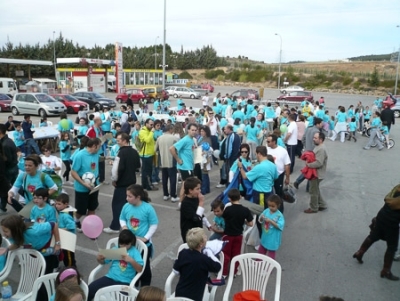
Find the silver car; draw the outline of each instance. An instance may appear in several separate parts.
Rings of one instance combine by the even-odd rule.
[[[190,99],[200,98],[200,93],[195,91],[192,89],[184,87],[176,87],[172,94],[175,98],[192,98]]]
[[[57,101],[53,98],[47,94],[43,93],[16,93],[13,97],[11,104],[11,110],[14,115],[24,114],[37,115],[41,116],[42,118],[51,115],[59,115],[64,112],[66,112],[66,108],[64,104]]]

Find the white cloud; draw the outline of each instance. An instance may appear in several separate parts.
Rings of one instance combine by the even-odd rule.
[[[309,0],[297,1],[266,1],[262,0],[232,1],[218,1],[204,0],[199,2],[178,0],[167,0],[167,41],[174,51],[179,51],[182,44],[187,49],[201,48],[203,45],[212,44],[219,54],[234,56],[243,55],[252,59],[278,63],[280,39],[274,35],[277,31],[283,39],[283,61],[300,60],[322,60],[376,53],[390,53],[400,40],[400,28],[396,28],[400,7],[398,0],[330,1]],[[4,45],[8,36],[11,42],[26,44],[45,43],[52,38],[53,31],[62,32],[64,37],[85,46],[102,45],[119,41],[128,46],[152,46],[156,37],[160,36],[156,43],[162,43],[163,31],[163,0],[132,1],[124,0],[109,1],[103,0],[92,1],[74,0],[65,1],[57,0],[49,1],[39,0],[35,1],[19,0],[18,5],[0,4],[3,13],[0,22],[0,45]]]

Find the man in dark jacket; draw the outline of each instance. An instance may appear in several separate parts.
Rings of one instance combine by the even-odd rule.
[[[16,147],[14,143],[8,136],[6,133],[6,127],[4,124],[0,124],[0,139],[1,145],[3,149],[3,153],[5,157],[5,175],[8,180],[10,185],[14,183],[18,175],[18,166],[17,168],[18,161]],[[2,196],[0,207],[0,215],[4,214],[6,213],[7,197],[3,198]]]
[[[112,204],[113,219],[109,227],[102,230],[106,233],[113,234],[119,233],[120,227],[119,218],[123,207],[126,203],[126,191],[127,187],[133,184],[136,184],[136,172],[141,166],[138,152],[129,145],[130,137],[127,133],[118,133],[116,138],[117,142],[120,147],[117,157],[115,159],[112,169],[112,184],[115,188],[113,195]]]
[[[226,135],[225,149],[224,156],[226,175],[229,175],[230,168],[231,168],[234,162],[238,159],[239,155],[241,142],[240,141],[240,137],[233,130],[233,126],[229,124],[224,127],[224,131]],[[228,180],[226,185],[228,185],[229,180]]]
[[[387,105],[385,105],[385,107],[381,112],[381,118],[382,122],[386,121],[386,125],[387,125],[389,132],[392,124],[394,125],[395,123],[394,111],[390,109],[391,108]]]
[[[32,122],[30,118],[30,115],[26,114],[28,115],[24,115],[24,120],[22,123],[22,127],[25,139],[26,151],[26,156],[30,155],[31,153],[31,149],[32,147],[37,155],[41,155],[41,153],[37,144],[35,140],[34,141],[33,133],[35,133],[31,130],[32,126]]]

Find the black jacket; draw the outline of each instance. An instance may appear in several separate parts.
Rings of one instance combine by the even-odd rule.
[[[0,141],[2,145],[4,154],[5,156],[5,166],[6,170],[8,170],[14,168],[18,163],[17,152],[16,147],[13,141],[6,135],[0,140]]]
[[[385,109],[381,111],[381,120],[387,122],[387,126],[391,127],[390,126],[392,123],[394,126],[395,122],[394,111],[389,108],[385,108]]]
[[[130,146],[124,146],[120,148],[117,156],[118,160],[115,160],[115,164],[118,164],[118,179],[116,182],[116,187],[128,187],[129,185],[136,184],[136,170],[140,168],[141,166],[139,155],[137,151]]]

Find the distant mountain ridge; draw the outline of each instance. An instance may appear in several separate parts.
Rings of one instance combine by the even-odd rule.
[[[372,55],[374,54],[361,56],[356,57],[352,57],[348,58],[350,61],[390,61],[392,57],[393,53],[388,53],[390,54],[386,54]],[[397,59],[397,54],[396,57]]]

